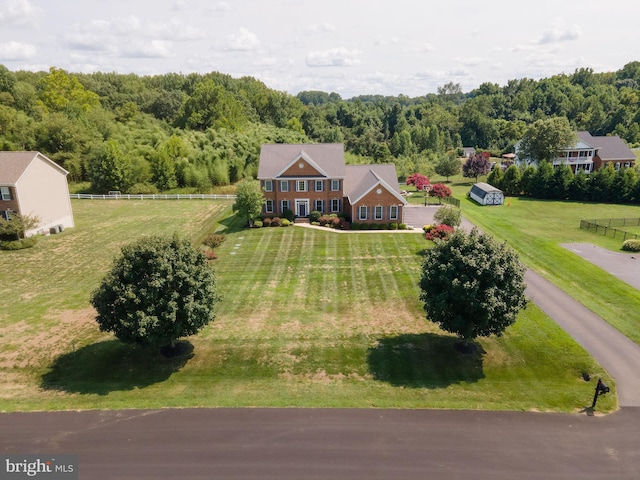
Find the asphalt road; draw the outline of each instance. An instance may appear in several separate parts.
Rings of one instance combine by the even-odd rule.
[[[184,409],[0,414],[0,454],[75,454],[79,456],[80,479],[362,479],[595,479],[638,480],[640,472],[640,348],[576,301],[533,272],[527,271],[528,296],[579,342],[616,380],[621,411],[605,416],[512,412],[346,409]],[[417,225],[430,223],[416,217]]]
[[[406,410],[282,409],[201,409],[103,412],[98,411],[16,414],[0,415],[0,452],[6,454],[29,452],[39,454],[71,453],[78,454],[80,479],[289,479],[528,479],[639,479],[640,473],[640,409],[625,408],[609,416],[595,416],[533,413]]]

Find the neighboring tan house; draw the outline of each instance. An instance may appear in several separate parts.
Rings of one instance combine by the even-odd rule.
[[[612,164],[616,170],[623,168],[628,168],[633,166],[636,158],[635,154],[631,151],[623,140],[617,136],[593,136],[588,132],[580,130],[577,134],[577,142],[569,148],[563,149],[559,152],[557,158],[552,161],[553,167],[563,164],[569,165],[574,174],[581,170],[586,173],[590,173]],[[519,163],[524,161],[530,163],[527,159],[517,157]],[[518,143],[516,146],[516,155],[518,151]]]
[[[1,151],[0,156],[0,215],[6,219],[10,213],[18,213],[22,215],[39,217],[39,227],[24,233],[28,236],[38,233],[47,233],[52,229],[57,229],[74,226],[74,222],[66,176],[68,172],[40,152],[19,152]]]
[[[308,218],[311,211],[315,210],[325,214],[344,214],[354,222],[381,223],[403,223],[403,207],[407,204],[401,194],[396,174],[395,165],[345,165],[343,144],[269,144],[262,146],[258,171],[258,175],[266,200],[263,211],[265,215],[282,216],[285,210],[291,210],[297,218]]]

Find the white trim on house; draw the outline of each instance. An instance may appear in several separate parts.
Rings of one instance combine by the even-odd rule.
[[[325,177],[330,177],[304,150],[301,150],[300,154],[294,157],[292,161],[285,165],[286,166],[273,177],[277,178],[281,176],[289,169],[295,164],[301,160],[305,161],[322,175]]]
[[[295,215],[298,217],[305,218],[309,216],[310,210],[310,199],[295,199]]]
[[[357,198],[350,201],[352,205],[355,205],[367,195],[376,188],[380,186],[384,187],[387,191],[394,195],[403,205],[406,205],[408,202],[397,192],[387,183],[382,179],[374,172],[372,172],[378,180],[378,181]]]
[[[270,199],[267,199],[265,202],[265,213],[274,213],[274,200]]]

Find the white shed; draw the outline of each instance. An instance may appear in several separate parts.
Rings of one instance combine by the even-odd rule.
[[[469,193],[470,198],[482,205],[502,205],[504,202],[504,195],[502,191],[487,183],[480,182],[473,185]]]

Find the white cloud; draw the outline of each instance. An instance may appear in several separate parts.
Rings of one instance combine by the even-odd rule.
[[[374,45],[383,46],[387,46],[396,45],[400,43],[400,41],[398,37],[391,37],[389,38],[384,38],[378,39],[374,41]]]
[[[327,22],[317,25],[309,25],[305,30],[305,31],[313,33],[322,33],[333,32],[337,30],[336,26],[333,24]]]
[[[210,12],[225,12],[231,10],[230,6],[227,2],[223,1],[220,1],[209,5],[207,5],[206,10]]]
[[[559,20],[550,28],[544,31],[541,38],[538,39],[535,43],[542,45],[544,44],[555,43],[577,40],[581,37],[582,32],[580,26],[575,24],[571,25],[565,25],[563,21]]]
[[[489,63],[489,59],[481,57],[470,57],[466,58],[456,58],[456,61],[462,65],[469,67],[479,66],[484,64]]]
[[[148,28],[147,35],[153,38],[166,40],[183,41],[198,40],[204,38],[206,34],[194,26],[186,25],[173,18],[169,24],[153,24]]]
[[[256,49],[260,44],[257,35],[247,29],[242,27],[238,32],[227,36],[225,40],[225,46],[227,50],[234,51],[248,51]]]
[[[74,50],[103,51],[108,48],[108,43],[103,35],[88,33],[69,33],[64,36],[63,39],[65,45]]]
[[[445,72],[438,70],[433,71],[420,71],[415,74],[415,78],[420,80],[433,81],[442,79],[446,77]]]
[[[264,57],[254,62],[255,67],[256,66],[273,66],[277,64],[277,59],[274,57]]]
[[[189,9],[189,2],[186,0],[174,0],[172,4],[171,9],[175,11],[181,11]]]
[[[135,44],[125,49],[121,56],[125,57],[140,58],[167,58],[172,56],[172,42],[157,40],[151,41],[152,42]]]
[[[5,43],[0,43],[0,61],[14,61],[25,60],[34,57],[36,53],[36,48],[34,45],[21,43],[13,41]]]
[[[430,43],[426,42],[412,47],[407,50],[408,51],[412,53],[429,53],[435,51],[435,47]]]
[[[1,4],[0,5],[0,24],[14,25],[21,26],[29,24],[32,20],[41,16],[43,12],[40,8],[35,6],[27,0],[8,0]]]
[[[126,35],[135,33],[139,33],[142,29],[142,24],[139,18],[134,15],[130,15],[130,16],[118,18],[114,22],[110,23],[110,30],[114,33],[120,35]]]
[[[449,70],[446,75],[448,76],[455,77],[463,77],[471,75],[470,71],[464,68],[457,68],[455,69]]]
[[[348,66],[347,67],[359,65],[361,63],[358,57],[363,53],[358,50],[350,50],[344,47],[341,47],[323,51],[313,51],[308,53],[305,60],[308,67],[325,67],[329,66],[342,67]]]

